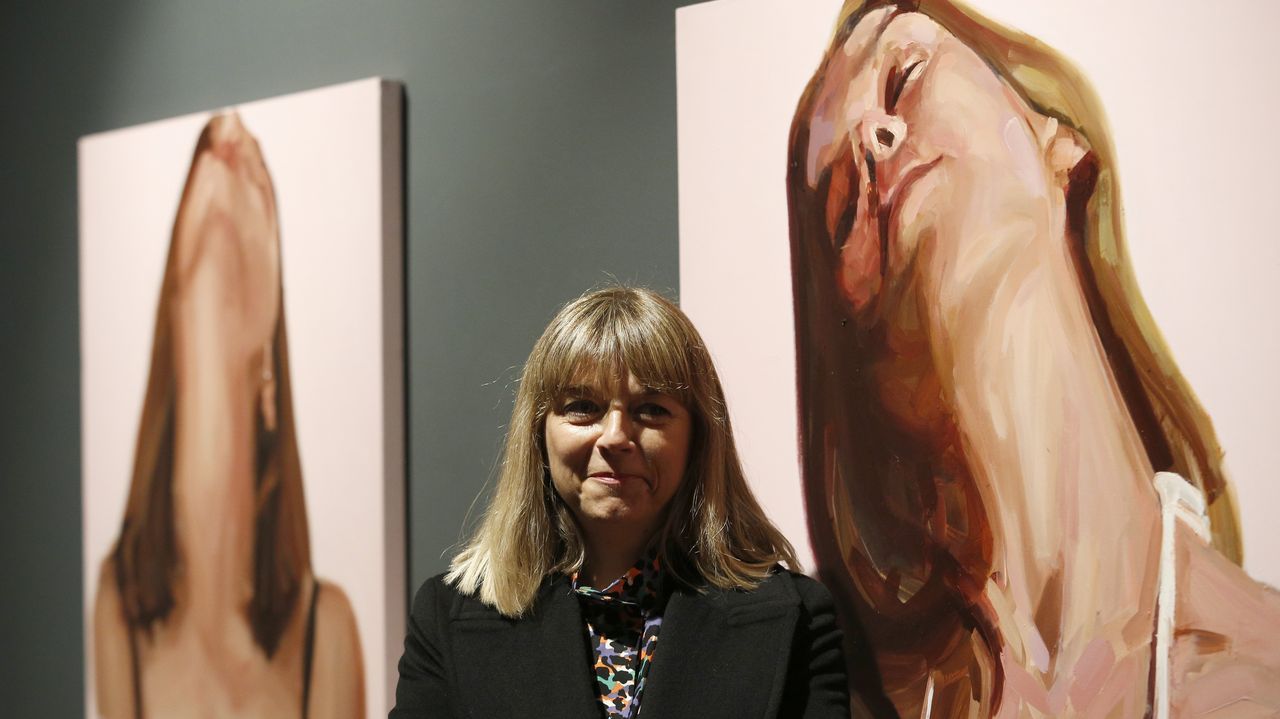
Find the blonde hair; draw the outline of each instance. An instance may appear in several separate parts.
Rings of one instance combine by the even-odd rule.
[[[607,379],[620,370],[629,370],[641,383],[676,397],[693,415],[693,434],[685,477],[655,538],[660,556],[668,572],[688,586],[746,590],[757,586],[780,561],[799,569],[792,546],[767,517],[748,487],[735,447],[723,391],[707,349],[692,323],[673,303],[651,290],[617,286],[589,292],[561,308],[535,344],[521,374],[495,492],[475,533],[452,562],[446,580],[465,593],[474,594],[506,616],[517,617],[529,609],[542,582],[550,574],[575,572],[584,562],[583,538],[571,512],[552,486],[546,464],[544,437],[545,418],[553,402],[585,375]]]

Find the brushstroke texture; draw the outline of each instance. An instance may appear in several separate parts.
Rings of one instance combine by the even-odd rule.
[[[1112,155],[1100,106],[1086,82],[1051,50],[948,2],[872,2],[847,2],[828,51],[799,103],[792,129],[788,173],[804,477],[811,535],[820,574],[869,635],[848,645],[854,688],[870,713],[909,716],[1142,716],[1150,702],[1161,512],[1152,481],[1155,471],[1178,471],[1206,495],[1214,545],[1188,548],[1187,576],[1238,592],[1237,614],[1280,634],[1269,592],[1244,576],[1234,509],[1211,426],[1166,351],[1126,267]],[[1261,683],[1276,679],[1280,662],[1258,647],[1218,643],[1203,652],[1228,681],[1224,696],[1262,703]],[[1224,621],[1210,601],[1179,593],[1179,635]],[[1189,678],[1188,651],[1180,640],[1174,670]],[[1192,707],[1184,691],[1174,706]]]

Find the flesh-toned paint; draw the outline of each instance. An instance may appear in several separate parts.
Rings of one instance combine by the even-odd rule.
[[[1154,651],[1162,515],[1152,480],[1155,470],[1182,471],[1209,502],[1215,551],[1240,558],[1235,517],[1210,424],[1173,366],[1117,252],[1122,236],[1105,123],[1087,84],[1050,50],[951,3],[847,2],[830,47],[798,105],[790,139],[789,192],[804,479],[817,567],[869,635],[869,653],[850,645],[854,672],[878,672],[885,698],[903,715],[962,716],[1135,715],[1148,707],[1156,671],[1176,675]],[[1222,579],[1258,602],[1251,616],[1280,631],[1263,589],[1237,568]],[[1280,669],[1264,657],[1240,654],[1258,677]],[[1019,82],[1035,73],[1035,88]]]

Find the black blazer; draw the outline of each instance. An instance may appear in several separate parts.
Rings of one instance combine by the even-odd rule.
[[[665,609],[658,648],[647,680],[639,715],[646,718],[849,717],[849,699],[841,631],[837,628],[832,597],[820,583],[805,576],[778,571],[753,592],[710,590],[703,595],[687,589],[676,590]],[[391,719],[534,717],[602,718],[604,709],[598,698],[586,632],[579,605],[566,576],[545,581],[529,614],[517,620],[505,619],[495,610],[445,584],[441,575],[428,580],[418,591],[410,617]]]

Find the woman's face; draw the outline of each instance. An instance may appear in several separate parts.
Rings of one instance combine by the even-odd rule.
[[[545,447],[553,486],[591,537],[595,528],[634,530],[637,536],[647,536],[656,530],[665,510],[681,485],[687,464],[692,430],[691,414],[679,399],[644,386],[628,371],[625,376],[605,385],[597,381],[582,382],[554,400],[545,421]]]
[[[809,187],[816,188],[825,170],[833,173],[824,218],[840,256],[839,281],[842,294],[855,311],[863,308],[885,283],[906,268],[921,242],[940,235],[989,230],[1030,215],[1045,214],[1053,177],[1046,150],[1057,130],[1056,123],[1037,114],[968,47],[926,15],[883,8],[866,14],[843,45],[831,53],[809,117],[810,140],[806,172]]]
[[[208,125],[208,146],[195,157],[175,229],[175,256],[180,299],[193,307],[188,316],[199,317],[209,330],[217,332],[232,360],[261,351],[274,335],[280,298],[278,226],[273,188],[259,145],[234,113],[213,118]]]

